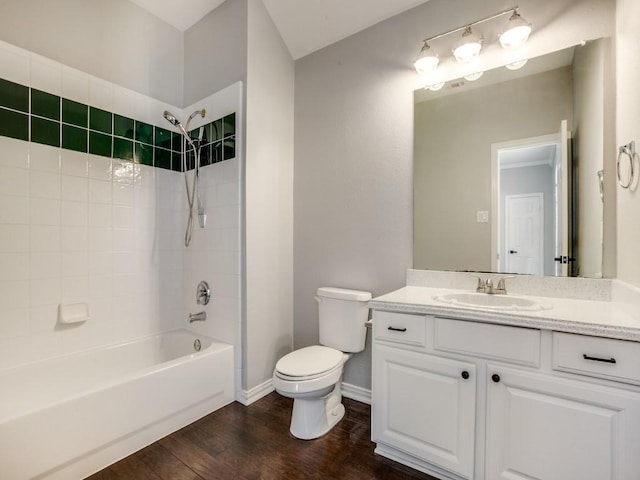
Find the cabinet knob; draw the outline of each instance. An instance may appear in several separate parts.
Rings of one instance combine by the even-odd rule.
[[[471,376],[470,375],[468,371],[464,371],[461,373],[461,377],[466,380],[467,379]]]
[[[495,383],[499,383],[501,379],[499,375],[497,374],[493,374],[491,377],[492,381]]]

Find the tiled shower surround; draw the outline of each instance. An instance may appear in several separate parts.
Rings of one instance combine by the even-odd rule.
[[[0,135],[75,151],[124,160],[176,171],[184,171],[182,159],[183,137],[179,133],[107,111],[0,78]],[[200,165],[204,166],[235,157],[235,113],[205,124],[189,132],[192,137],[198,139],[201,145]],[[188,149],[189,157],[193,150]],[[193,164],[187,166],[193,169]]]
[[[235,84],[182,110],[0,41],[0,75],[2,79],[0,115],[0,368],[106,345],[177,328],[188,328],[238,346],[240,337],[240,155],[235,146],[241,101],[242,84]],[[195,228],[191,245],[185,249],[184,240],[187,212],[184,176],[174,158],[179,156],[180,141],[161,114],[167,109],[182,120],[203,107],[208,116],[192,120],[190,128],[195,135],[204,127],[202,168],[200,172],[202,197],[208,218],[206,229]],[[57,323],[58,304],[88,302],[91,318],[84,324],[64,326]],[[195,287],[200,280],[207,280],[212,288],[212,301],[205,308],[209,319],[201,325],[188,325],[187,314],[203,309],[195,303]],[[19,105],[7,100],[7,87],[21,86]],[[25,110],[25,89],[28,93]]]

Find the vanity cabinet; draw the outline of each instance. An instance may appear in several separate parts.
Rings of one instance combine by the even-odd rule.
[[[374,311],[372,402],[372,438],[378,444],[375,452],[442,479],[495,480],[640,480],[640,389],[634,384],[640,384],[640,343],[432,316],[382,311]]]
[[[373,435],[376,440],[393,446],[416,457],[466,478],[471,478],[474,465],[474,446],[476,402],[476,370],[474,364],[400,349],[396,347],[378,346],[376,354],[374,368],[378,377],[375,391]]]
[[[497,480],[563,480],[570,479],[591,480],[640,479],[640,468],[637,457],[640,446],[638,432],[640,428],[640,394],[581,381],[519,370],[500,365],[488,365],[490,382],[487,386],[486,457],[486,479]]]

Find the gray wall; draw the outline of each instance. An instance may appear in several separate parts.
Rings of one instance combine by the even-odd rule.
[[[406,26],[417,21],[406,13],[296,62],[295,109],[294,256],[294,344],[296,348],[318,342],[317,306],[313,296],[319,286],[333,286],[371,291],[378,295],[403,285],[406,269],[411,266],[412,180],[412,83],[416,76],[406,69],[418,40],[407,42]],[[368,388],[370,384],[370,351],[354,356],[346,366],[345,381]]]
[[[246,98],[245,213],[244,263],[245,267],[245,285],[244,352],[246,376],[243,387],[250,391],[270,380],[277,360],[292,350],[293,338],[293,140],[294,114],[293,100],[294,76],[294,62],[261,0],[248,0],[248,34]]]
[[[0,39],[130,89],[177,106],[182,106],[183,74],[183,37],[181,32],[127,0],[3,0],[0,4]]]
[[[632,140],[636,140],[636,150],[640,139],[640,111],[637,107],[640,103],[640,61],[640,31],[637,25],[637,20],[640,16],[640,3],[636,0],[617,0],[616,73],[617,108],[616,115],[617,145],[624,145]],[[640,190],[636,183],[635,189],[626,190],[617,187],[617,213],[618,217],[617,230],[617,274],[620,279],[640,287],[640,231]]]
[[[237,81],[245,81],[247,68],[247,0],[230,0],[223,3],[186,31],[184,35],[184,92],[183,105],[189,105],[196,101],[222,89]]]
[[[127,0],[5,0],[0,3],[0,39],[109,81],[176,106],[184,107],[237,81],[246,79],[247,49],[247,0],[226,1],[183,33]]]
[[[570,66],[559,69],[434,99],[416,104],[415,109],[414,268],[491,271],[491,223],[476,223],[477,210],[491,211],[491,144],[557,133],[562,119],[572,119],[572,78]]]
[[[295,92],[294,264],[294,343],[296,347],[316,343],[318,336],[317,309],[313,296],[317,287],[327,285],[365,289],[377,295],[403,286],[407,267],[412,265],[413,90],[419,85],[412,63],[424,38],[509,7],[503,1],[431,0],[426,3],[297,61]],[[532,37],[540,40],[538,54],[576,44],[581,40],[611,35],[613,30],[613,0],[561,0],[554,2],[524,1],[519,3],[521,10],[533,24],[542,26]],[[366,388],[370,386],[370,355],[368,351],[358,355],[347,364],[344,381]]]

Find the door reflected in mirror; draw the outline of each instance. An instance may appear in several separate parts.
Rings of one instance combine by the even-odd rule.
[[[476,82],[461,80],[450,82],[439,92],[420,90],[414,93],[414,269],[493,271],[541,275],[603,277],[604,228],[614,228],[612,217],[605,221],[600,178],[608,173],[603,161],[610,143],[614,144],[613,130],[605,120],[613,102],[612,82],[607,82],[605,73],[610,57],[610,39],[603,39],[529,60],[521,70],[513,71],[502,68],[487,72]]]
[[[567,120],[561,120],[557,134],[515,140],[504,143],[492,144],[492,210],[497,212],[492,231],[492,271],[508,272],[520,274],[567,276],[574,261],[570,261],[569,226],[570,193],[568,187],[570,146]],[[602,216],[602,211],[592,213]]]

